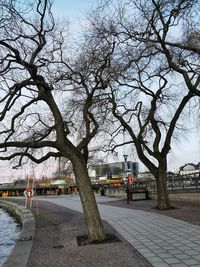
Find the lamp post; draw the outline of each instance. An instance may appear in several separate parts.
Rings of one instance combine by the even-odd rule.
[[[124,154],[123,156],[124,158],[125,170],[124,170],[127,177],[127,161],[128,155]]]
[[[128,155],[124,154],[123,156],[124,158],[125,170],[124,170],[126,178],[127,178],[127,161]],[[127,180],[127,187],[126,191],[127,195],[127,204],[129,204],[129,187],[128,178]]]
[[[126,162],[127,162],[128,155],[123,155],[125,163]]]

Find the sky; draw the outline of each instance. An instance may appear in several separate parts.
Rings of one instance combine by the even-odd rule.
[[[65,18],[69,20],[70,24],[73,24],[74,28],[76,28],[76,25],[78,30],[79,26],[77,26],[77,21],[84,20],[84,16],[87,11],[91,9],[91,8],[94,4],[94,1],[92,0],[65,0],[67,1],[59,0],[54,0],[54,2],[52,10],[55,15],[55,17],[61,18]]]
[[[79,32],[80,30],[79,26],[80,22],[83,26],[85,20],[84,17],[84,13],[91,8],[95,1],[91,0],[54,0],[54,3],[52,9],[54,16],[59,19],[66,18],[69,22],[69,26],[70,30]],[[13,169],[8,162],[2,161],[0,164],[0,183],[10,182],[21,177],[25,177],[27,175],[32,175],[32,168],[31,166],[21,169],[17,170]],[[53,161],[42,165],[41,164],[38,166],[34,165],[35,174],[36,178],[38,178],[46,175],[51,177],[53,172],[55,171],[57,166],[57,162]],[[77,22],[78,19],[78,24]]]
[[[180,138],[177,142],[173,142],[173,145],[168,157],[168,169],[172,171],[179,168],[187,163],[191,163],[197,164],[200,160],[200,130],[196,129],[189,132],[185,135],[180,136]],[[91,0],[76,0],[70,1],[55,0],[54,5],[54,12],[60,17],[65,16],[75,25],[72,27],[76,28],[77,17],[80,17],[83,21],[84,17],[84,13],[91,7],[92,7],[95,1]],[[134,161],[138,161],[137,155],[133,154],[130,148],[127,152],[129,155],[129,159]],[[147,170],[145,166],[139,162],[139,167],[140,171],[145,171]],[[123,152],[119,157],[119,161],[123,161]],[[193,128],[193,122],[190,120],[191,128]],[[111,157],[108,161],[112,161]]]
[[[168,158],[168,170],[172,171],[187,163],[193,163],[197,164],[200,160],[200,135],[198,130],[197,130],[187,134],[184,138],[183,136],[179,142],[174,143],[171,151]],[[95,1],[91,0],[65,0],[67,1],[59,0],[55,0],[53,7],[53,12],[56,17],[62,19],[63,16],[68,19],[70,23],[70,29],[74,31],[79,31],[79,27],[77,21],[84,23],[84,13],[88,11],[93,5]],[[32,171],[31,167],[26,169],[18,170],[13,170],[11,166],[9,166],[7,162],[0,162],[0,183],[9,182],[20,177],[24,177],[26,174],[30,174]],[[51,162],[50,164],[42,165],[35,167],[36,177],[47,175],[51,176],[53,172],[57,163]],[[129,160],[137,161],[138,159],[136,154],[132,153],[131,149],[127,149],[128,159]],[[147,170],[145,166],[139,162],[139,171],[145,171]],[[123,152],[119,156],[119,161],[123,161]],[[114,160],[111,157],[107,159],[110,162]]]
[[[183,166],[188,163],[192,163],[197,164],[200,160],[200,137],[199,132],[196,128],[196,131],[190,132],[189,133],[180,135],[179,139],[175,141],[175,140],[172,141],[170,154],[169,152],[168,156],[168,171],[176,171],[180,168],[179,167]],[[139,171],[141,172],[148,171],[148,170],[140,161],[135,151],[130,147],[132,146],[127,146],[118,150],[118,153],[119,161],[123,161],[124,159],[123,154],[129,155],[127,160],[139,162]],[[107,159],[110,162],[115,161],[115,159],[111,157]]]

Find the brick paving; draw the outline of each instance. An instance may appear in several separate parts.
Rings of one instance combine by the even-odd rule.
[[[148,212],[153,212],[159,214],[165,215],[178,219],[194,224],[199,225],[200,227],[200,204],[196,204],[196,199],[199,198],[200,200],[200,194],[196,194],[195,197],[195,201],[193,204],[191,200],[193,196],[190,196],[190,201],[182,202],[171,202],[171,205],[175,208],[170,210],[160,211],[156,209],[155,208],[156,204],[156,200],[151,200],[145,201],[147,200],[134,201],[130,201],[128,205],[126,201],[127,200],[106,201],[101,201],[99,198],[99,202],[106,205],[110,205],[125,208],[137,210],[142,210]]]
[[[196,225],[180,220],[153,212],[117,207],[116,204],[110,205],[105,205],[106,201],[98,205],[102,218],[108,221],[115,229],[119,233],[135,248],[155,267],[169,266],[171,267],[186,266],[190,267],[195,266],[200,266],[200,226]],[[78,197],[53,198],[47,200],[78,211],[82,210],[80,201]],[[97,202],[101,201],[101,198],[97,197]]]
[[[122,242],[81,246],[81,247],[77,245],[76,237],[87,233],[82,213],[44,201],[38,201],[39,207],[39,216],[35,215],[36,223],[36,230],[32,249],[27,266],[28,267],[62,267],[66,266],[79,267],[88,267],[92,266],[103,267],[111,266],[120,267],[132,266],[137,267],[148,267],[152,266],[147,260],[105,221],[104,222],[104,226],[107,233],[114,233]],[[32,212],[36,213],[35,205],[35,201],[33,201],[34,208]],[[17,202],[24,203],[24,201],[16,200]]]
[[[116,234],[124,242],[94,245],[90,245],[78,247],[76,237],[85,234],[86,230],[83,218],[81,205],[79,197],[61,196],[55,197],[39,198],[39,208],[40,214],[36,219],[36,234],[34,239],[33,246],[27,267],[54,266],[100,266],[104,267],[111,266],[126,266],[185,267],[200,267],[200,206],[193,204],[173,203],[176,209],[161,212],[154,209],[155,201],[139,201],[131,202],[128,206],[125,200],[108,201],[112,199],[98,196],[96,197],[101,215],[104,220],[104,226],[107,232]]]

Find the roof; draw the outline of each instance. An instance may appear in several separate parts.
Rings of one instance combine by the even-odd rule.
[[[187,163],[183,166],[180,167],[180,170],[182,170],[187,166],[192,166],[196,169],[200,169],[200,162],[197,164],[191,163]]]

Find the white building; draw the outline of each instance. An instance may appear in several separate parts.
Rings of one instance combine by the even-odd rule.
[[[198,173],[200,172],[200,161],[198,164],[188,163],[183,166],[180,167],[180,175],[185,175],[189,174]]]

